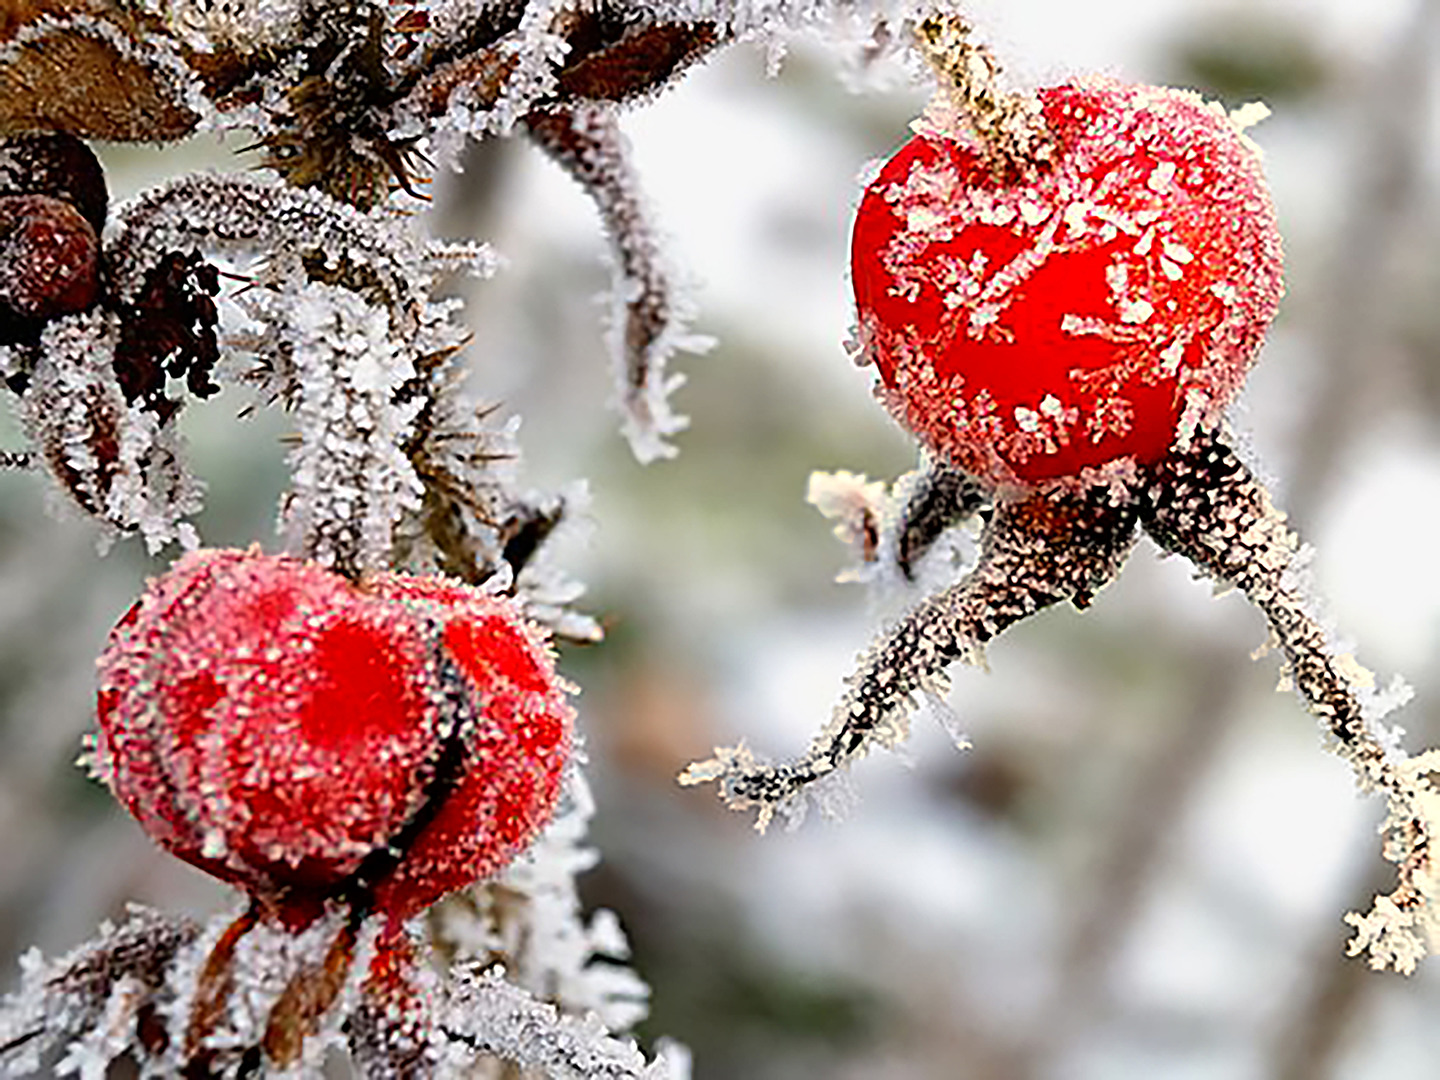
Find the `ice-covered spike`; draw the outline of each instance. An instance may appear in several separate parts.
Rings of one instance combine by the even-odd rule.
[[[424,488],[404,448],[412,440],[415,418],[424,404],[423,399],[405,400],[399,392],[418,375],[385,309],[370,305],[358,293],[339,286],[313,283],[270,297],[271,316],[279,331],[278,346],[294,368],[298,386],[293,412],[298,426],[298,441],[290,453],[291,486],[282,503],[280,530],[290,550],[351,575],[392,566],[395,527],[404,515],[419,512]]]
[[[921,602],[895,625],[882,632],[847,679],[848,688],[828,724],[799,761],[775,766],[761,765],[745,747],[718,751],[715,759],[690,766],[679,778],[685,785],[717,780],[723,796],[732,807],[758,809],[757,827],[764,829],[773,815],[804,799],[806,790],[877,746],[891,746],[905,738],[917,695],[944,685],[944,672],[952,662],[978,662],[985,644],[1012,624],[1064,599],[1083,606],[1118,573],[1135,540],[1137,511],[1133,504],[1111,505],[1105,488],[1081,494],[1068,492],[997,505],[981,537],[979,561],[961,582]]]
[[[1375,679],[1339,644],[1319,614],[1305,575],[1306,552],[1263,486],[1221,436],[1205,432],[1193,439],[1189,448],[1158,465],[1142,505],[1142,526],[1163,547],[1186,557],[1216,581],[1238,589],[1265,614],[1284,659],[1288,681],[1321,724],[1330,747],[1352,765],[1362,790],[1381,792],[1387,800],[1384,855],[1398,866],[1397,888],[1376,900],[1370,914],[1346,916],[1357,932],[1350,946],[1352,955],[1368,951],[1371,966],[1412,972],[1418,959],[1440,943],[1440,862],[1435,853],[1440,831],[1440,794],[1431,777],[1440,772],[1440,754],[1433,750],[1409,759],[1381,719],[1404,695],[1375,691]]]
[[[611,322],[608,337],[617,379],[616,401],[624,419],[623,430],[637,458],[645,463],[677,453],[667,439],[687,427],[688,420],[672,412],[668,398],[683,380],[666,374],[666,363],[676,351],[700,352],[709,347],[709,340],[688,331],[696,307],[683,293],[666,257],[630,160],[628,143],[610,106],[591,105],[532,113],[525,122],[532,139],[585,188],[595,202],[610,242],[614,275]]]
[[[490,1054],[528,1069],[536,1069],[557,1080],[687,1080],[689,1072],[687,1056],[665,1045],[653,1061],[648,1061],[633,1042],[613,1038],[594,1015],[583,1018],[563,1015],[554,1007],[504,979],[503,972],[495,969],[479,973],[459,973],[448,987],[440,1026],[442,1057],[456,1066],[471,1059],[476,1052]]]

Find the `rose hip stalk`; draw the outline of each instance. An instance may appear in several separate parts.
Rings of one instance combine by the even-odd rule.
[[[941,95],[911,140],[881,170],[860,201],[851,264],[863,356],[879,370],[882,398],[932,455],[927,470],[890,493],[847,474],[817,478],[814,497],[872,564],[891,559],[903,573],[950,524],[985,509],[977,563],[965,578],[920,602],[863,655],[830,722],[795,763],[766,765],[741,745],[684,772],[682,783],[717,780],[731,805],[758,808],[761,828],[778,811],[800,813],[811,785],[822,785],[868,749],[904,738],[916,697],[944,693],[950,663],[981,660],[985,645],[1007,627],[1063,600],[1082,608],[1117,575],[1142,529],[1163,549],[1183,555],[1211,578],[1241,590],[1269,619],[1293,684],[1366,788],[1388,796],[1386,856],[1399,865],[1399,886],[1366,916],[1348,916],[1358,931],[1350,950],[1370,952],[1372,965],[1408,971],[1440,935],[1440,869],[1435,860],[1440,798],[1429,776],[1440,768],[1440,754],[1407,758],[1379,721],[1400,695],[1375,694],[1373,676],[1335,648],[1305,588],[1299,541],[1226,438],[1221,419],[1254,359],[1281,295],[1281,245],[1256,149],[1223,111],[1186,92],[1088,78],[1028,95],[997,92],[994,61],[957,18],[925,19],[916,30],[920,47],[941,75]]]

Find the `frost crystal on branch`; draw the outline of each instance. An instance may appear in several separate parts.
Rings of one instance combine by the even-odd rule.
[[[688,767],[680,780],[687,784],[718,780],[724,798],[735,808],[758,808],[757,827],[763,829],[777,810],[785,810],[802,797],[807,786],[844,767],[876,746],[893,746],[908,735],[909,717],[921,692],[940,693],[945,687],[945,669],[955,661],[980,662],[985,644],[1011,625],[1065,599],[1082,608],[1119,571],[1135,540],[1137,511],[1133,504],[1112,505],[1104,488],[1085,495],[1036,496],[1024,502],[998,504],[981,537],[979,562],[961,582],[921,602],[863,654],[833,715],[799,762],[763,768],[745,748],[719,752],[716,759]]]

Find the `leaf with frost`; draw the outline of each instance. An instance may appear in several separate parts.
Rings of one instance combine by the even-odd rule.
[[[126,921],[118,926],[103,924],[95,940],[47,963],[34,949],[22,959],[22,985],[0,1003],[0,1075],[18,1077],[36,1073],[54,1050],[60,1050],[68,1069],[88,1079],[105,1075],[105,1066],[136,1047],[140,1009],[162,988],[177,953],[197,938],[199,927],[191,921],[136,906],[129,909]]]
[[[668,265],[630,159],[629,147],[611,107],[581,106],[535,113],[526,123],[532,139],[564,168],[593,198],[610,242],[614,276],[611,323],[608,335],[617,381],[617,403],[625,420],[623,430],[637,458],[645,463],[677,453],[666,439],[687,427],[688,420],[671,412],[668,397],[683,384],[683,376],[666,374],[666,363],[676,351],[700,352],[709,348],[712,340],[691,333],[688,329],[695,305],[679,291],[674,270]]]
[[[174,541],[193,547],[198,538],[185,519],[200,509],[202,487],[183,464],[181,440],[173,424],[162,424],[154,413],[127,403],[111,362],[120,331],[116,317],[99,309],[51,321],[42,333],[28,387],[15,406],[20,422],[39,459],[72,502],[122,533],[139,532],[152,552]]]

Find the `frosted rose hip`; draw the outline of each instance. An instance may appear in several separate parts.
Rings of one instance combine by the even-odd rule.
[[[993,485],[1028,485],[1128,459],[1151,464],[1165,455],[1183,430],[1215,424],[1252,363],[1282,292],[1280,240],[1256,151],[1224,113],[1191,93],[1097,79],[1038,92],[1058,152],[1054,162],[1025,181],[996,179],[966,136],[930,133],[914,138],[888,162],[863,196],[853,233],[852,272],[864,352],[877,365],[892,409],[930,447]]]
[[[327,569],[294,559],[236,551],[202,551],[186,556],[152,586],[115,629],[100,663],[98,764],[101,775],[151,836],[181,858],[244,888],[294,918],[330,898],[350,894],[400,920],[451,891],[495,871],[526,845],[552,812],[568,757],[572,715],[541,635],[507,602],[464,586],[389,574],[359,587]]]

